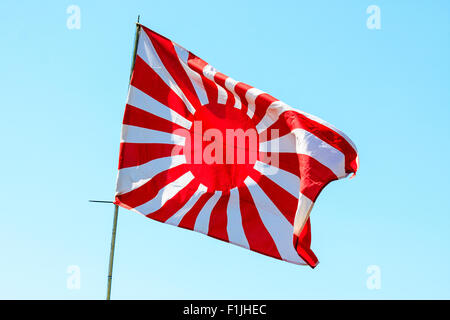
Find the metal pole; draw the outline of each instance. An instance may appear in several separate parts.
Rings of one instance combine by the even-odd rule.
[[[134,44],[133,55],[131,67],[130,74],[130,81],[131,79],[131,78],[135,63],[137,51],[138,37],[139,39],[140,26],[139,21],[140,19],[140,15],[138,15],[136,25],[135,41]]]
[[[112,277],[113,267],[114,254],[116,234],[117,229],[118,211],[118,205],[114,205],[114,216],[112,234],[110,254],[109,263],[108,277],[107,292],[106,300],[110,300],[111,294]],[[140,27],[139,20],[140,16],[138,15],[136,26],[136,30],[134,46],[133,51],[133,56],[130,74],[130,78],[131,80],[132,70],[133,72],[136,57],[138,40],[139,36]],[[104,202],[102,201],[94,201],[97,202]]]
[[[115,243],[117,226],[118,214],[118,205],[114,205],[114,216],[112,234],[111,245],[109,263],[108,280],[107,291],[107,295],[106,300],[110,300],[111,292],[112,277],[113,265],[114,255]]]

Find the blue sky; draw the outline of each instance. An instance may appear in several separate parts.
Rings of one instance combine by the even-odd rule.
[[[104,299],[113,212],[112,205],[90,204],[87,199],[113,199],[117,170],[120,130],[127,90],[136,16],[140,13],[142,23],[187,48],[227,75],[268,92],[291,105],[322,118],[345,132],[358,146],[361,167],[355,179],[332,182],[321,194],[312,212],[312,247],[321,262],[314,270],[269,258],[192,232],[156,222],[120,208],[112,298],[120,299],[347,299],[450,298],[450,206],[448,169],[450,128],[450,3],[446,1],[383,1],[379,0],[325,1],[74,1],[1,1],[0,6],[0,83],[1,105],[0,130],[2,142],[0,197],[0,298]],[[381,11],[381,30],[369,30],[366,25],[368,5],[377,5]],[[78,5],[81,11],[81,29],[69,30],[66,25],[68,5]],[[367,289],[367,267],[377,265],[381,273],[381,289]],[[67,288],[68,266],[79,266],[80,289]]]

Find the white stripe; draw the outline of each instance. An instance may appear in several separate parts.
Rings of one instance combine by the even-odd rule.
[[[326,126],[337,133],[345,139],[353,148],[357,153],[357,149],[356,146],[353,142],[346,134],[335,127],[329,123],[313,115],[300,111],[297,110],[297,112],[299,112],[304,115],[308,118],[322,124],[322,125]]]
[[[140,206],[136,207],[134,210],[145,215],[152,213],[163,207],[166,202],[172,198],[179,192],[189,184],[194,178],[193,174],[189,171],[174,181],[168,184],[161,189],[160,189],[158,193],[154,198]]]
[[[207,202],[199,213],[196,220],[194,228],[194,230],[202,233],[207,234],[209,230],[209,222],[211,213],[214,207],[222,195],[222,191],[216,191],[214,194]]]
[[[156,175],[162,172],[180,165],[186,163],[186,159],[184,155],[175,155],[177,156],[169,157],[159,158],[137,166],[125,168],[120,169],[118,173],[117,185],[116,190],[116,195],[118,195],[126,193],[136,189],[143,185],[150,180]]]
[[[242,109],[242,103],[239,96],[237,95],[235,91],[235,87],[238,82],[235,80],[229,77],[228,77],[225,82],[225,87],[231,92],[232,92],[235,99],[235,101],[234,108],[238,109]]]
[[[299,264],[306,264],[298,255],[293,245],[293,227],[281,212],[277,208],[254,180],[249,177],[248,176],[244,182],[248,187],[254,201],[256,207],[263,223],[274,241],[281,258],[286,261]]]
[[[283,101],[275,101],[271,103],[271,104],[268,108],[265,115],[264,116],[256,126],[258,133],[260,133],[268,128],[275,123],[278,119],[281,113],[282,113],[288,110],[292,110],[296,111],[296,110],[282,102]]]
[[[127,104],[133,106],[167,120],[179,125],[189,130],[192,124],[192,122],[188,120],[179,114],[175,111],[157,101],[134,86],[130,86],[128,95]]]
[[[219,85],[217,85],[214,79],[214,77],[217,72],[215,68],[208,64],[203,69],[203,75],[208,79],[212,81],[216,86],[218,90],[218,104],[225,104],[227,100],[228,96],[227,91]]]
[[[207,187],[201,184],[200,184],[197,190],[194,194],[184,206],[167,220],[165,222],[173,225],[178,226],[181,221],[187,212],[189,212],[192,208],[197,202],[202,195],[206,193],[207,189]]]
[[[294,225],[294,234],[298,236],[300,235],[303,228],[309,216],[311,210],[314,203],[307,197],[305,195],[301,194],[299,200],[295,216]]]
[[[246,238],[242,223],[242,214],[240,208],[240,198],[239,193],[237,188],[230,189],[230,196],[227,208],[227,231],[229,242],[249,249],[248,239]]]
[[[256,88],[251,88],[248,90],[247,91],[245,96],[248,103],[248,108],[247,115],[251,118],[253,118],[255,111],[255,101],[257,97],[261,94],[266,93]]]
[[[297,176],[289,172],[284,170],[259,161],[256,161],[254,168],[262,174],[266,176],[275,183],[298,199],[300,191],[300,178]]]
[[[177,85],[170,74],[166,69],[164,65],[160,59],[151,41],[147,35],[145,31],[140,32],[140,37],[137,51],[137,55],[143,59],[160,77],[178,96],[182,99],[186,106],[193,115],[195,112],[195,108],[191,104],[182,91]]]
[[[185,49],[178,45],[173,43],[176,52],[179,58],[180,62],[191,82],[198,97],[201,104],[204,105],[208,104],[208,98],[200,75],[189,67],[188,60],[189,52]]]
[[[148,129],[140,127],[129,125],[122,125],[122,133],[121,142],[134,143],[152,143],[171,144],[183,146],[185,145],[185,137],[178,135],[160,131]]]
[[[279,152],[294,153],[308,155],[327,167],[335,173],[338,178],[346,177],[348,175],[345,171],[345,158],[344,154],[308,131],[298,128],[292,131],[288,134],[276,139],[260,143],[260,152]]]
[[[333,131],[342,136],[354,149],[357,153],[357,149],[355,145],[352,140],[341,131],[329,123],[315,116],[302,111],[296,109],[288,105],[281,101],[276,101],[271,104],[267,110],[265,115],[257,125],[256,127],[258,132],[259,133],[269,127],[278,120],[281,114],[287,111],[293,111],[301,114],[308,118],[321,124],[329,128]]]

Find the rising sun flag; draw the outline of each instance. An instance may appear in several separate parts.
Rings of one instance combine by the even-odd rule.
[[[346,135],[325,121],[296,109],[260,90],[228,77],[186,49],[142,25],[138,25],[137,46],[123,122],[115,204],[137,212],[157,221],[192,230],[288,262],[315,267],[319,261],[311,249],[310,212],[320,192],[329,182],[355,174],[358,168],[358,157],[356,147]]]

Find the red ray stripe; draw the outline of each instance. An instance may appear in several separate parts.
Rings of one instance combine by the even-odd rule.
[[[293,244],[297,252],[304,261],[309,265],[314,268],[318,264],[318,260],[314,252],[310,249],[311,241],[311,230],[310,221],[309,217],[306,223],[301,232],[300,236],[294,235],[293,240]]]
[[[196,109],[201,106],[201,104],[195,92],[193,85],[181,64],[180,60],[175,50],[174,45],[170,40],[162,36],[147,28],[143,28],[149,37],[152,42],[155,49],[159,57],[166,68],[185,95],[194,107]]]
[[[298,203],[298,199],[281,187],[264,175],[263,175],[256,170],[252,170],[250,173],[250,177],[255,180],[267,196],[274,204],[278,209],[293,226],[294,223],[295,215]]]
[[[235,98],[233,93],[231,91],[226,88],[225,83],[228,76],[225,75],[219,72],[217,72],[214,77],[215,81],[216,82],[218,86],[220,86],[226,91],[228,96],[227,98],[226,105],[229,106],[234,106],[235,102]]]
[[[313,158],[307,155],[299,155],[299,161],[301,173],[301,181],[300,192],[306,196],[314,202],[317,198],[322,189],[330,182],[338,179],[336,175],[327,167],[322,164]]]
[[[178,226],[184,228],[191,230],[193,230],[195,225],[196,220],[199,213],[206,203],[214,194],[214,192],[208,192],[203,194],[202,194],[196,203],[184,216],[180,222]]]
[[[120,205],[128,209],[134,208],[141,205],[154,198],[160,190],[166,185],[180,177],[184,174],[190,170],[186,164],[183,164],[178,166],[162,172],[158,174],[145,184],[134,190],[124,194],[116,196],[116,200],[115,203]]]
[[[299,162],[301,170],[301,175],[302,177],[300,189],[301,193],[314,202],[325,186],[330,182],[338,179],[334,173],[330,169],[311,157],[306,155],[299,155]],[[318,259],[310,247],[311,243],[311,229],[310,220],[309,217],[299,236],[294,234],[293,243],[297,252],[306,263],[314,268],[318,263]]]
[[[198,74],[203,75],[203,70],[204,68],[208,63],[190,52],[189,51],[188,62],[188,66],[193,70],[198,73]]]
[[[338,179],[336,175],[327,167],[319,162],[315,159],[307,155],[291,153],[278,153],[279,160],[278,161],[278,165],[272,162],[267,160],[265,152],[260,152],[259,160],[270,165],[274,166],[296,175],[301,178],[300,191],[303,194],[313,201],[315,200],[322,189],[330,182]],[[274,154],[270,155],[274,157]]]
[[[172,133],[176,130],[179,130],[177,134],[185,130],[188,135],[188,130],[181,126],[168,120],[159,117],[153,114],[147,112],[143,110],[127,104],[126,107],[123,122],[123,124],[136,126],[149,129],[171,133]]]
[[[155,159],[181,154],[183,150],[178,146],[166,144],[154,144],[132,143],[120,143],[119,162],[119,169],[141,165]]]
[[[293,129],[299,128],[303,129],[313,134],[325,142],[342,152],[345,156],[345,169],[347,173],[357,172],[356,160],[357,154],[354,148],[349,144],[345,138],[328,127],[307,117],[306,116],[295,111],[284,111],[276,122],[266,130],[278,129],[280,137],[290,133]],[[260,136],[264,136],[264,132],[261,132]]]
[[[229,190],[223,193],[213,209],[210,216],[209,228],[208,235],[219,239],[228,242],[227,223],[227,209],[228,203],[230,196]]]
[[[293,174],[301,178],[300,171],[299,159],[298,154],[294,153],[277,153],[259,152],[259,156],[258,160],[260,161],[284,170]],[[275,160],[275,157],[278,157],[278,160]]]
[[[181,190],[172,198],[167,201],[161,208],[154,212],[147,215],[150,218],[161,222],[165,222],[168,219],[183,207],[189,200],[193,196],[200,184],[196,179],[193,179],[188,185]]]
[[[258,96],[255,101],[255,113],[253,118],[255,122],[256,123],[257,123],[263,118],[266,113],[268,108],[273,102],[277,101],[279,100],[266,93],[264,93],[259,95]]]
[[[131,85],[139,89],[156,100],[175,111],[186,118],[190,118],[192,115],[181,99],[159,76],[141,57],[137,56],[136,57],[135,65],[131,81]]]
[[[247,91],[253,87],[250,86],[242,82],[238,82],[235,86],[234,90],[238,96],[239,96],[242,103],[242,112],[247,113],[248,107],[248,103],[245,97]]]
[[[203,70],[206,65],[208,65],[208,63],[191,53],[189,53],[188,62],[188,66],[193,70],[198,73],[201,77],[203,84],[205,90],[208,98],[209,103],[217,103],[218,99],[218,92],[217,85],[212,81],[206,78],[203,74]]]
[[[214,82],[205,77],[203,74],[201,74],[201,78],[203,83],[204,88],[206,92],[209,103],[217,103],[218,101],[218,91],[217,84]]]
[[[242,217],[243,228],[251,250],[267,255],[280,259],[282,259],[277,249],[274,241],[265,227],[260,217],[251,195],[246,185],[244,185],[238,188],[240,197],[240,206]]]

